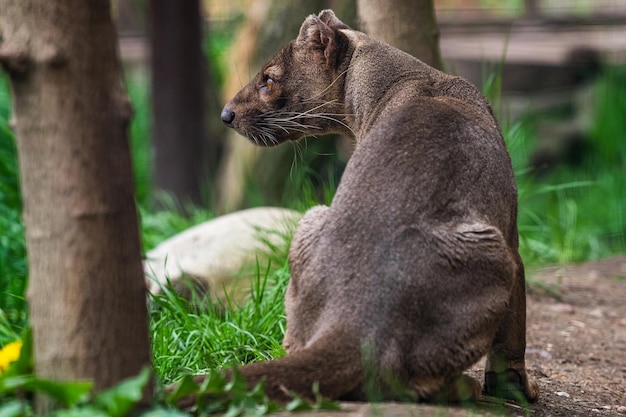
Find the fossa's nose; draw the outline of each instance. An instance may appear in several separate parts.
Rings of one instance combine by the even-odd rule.
[[[233,127],[233,123],[236,115],[234,111],[230,108],[228,106],[225,106],[221,113],[221,120],[229,127]]]

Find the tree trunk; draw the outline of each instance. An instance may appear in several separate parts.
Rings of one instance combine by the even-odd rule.
[[[151,40],[152,101],[153,111],[153,134],[155,149],[155,188],[171,193],[181,202],[201,203],[202,194],[201,188],[204,177],[205,107],[204,93],[205,69],[202,51],[202,30],[199,0],[174,1],[170,0],[150,0]]]
[[[357,6],[361,29],[370,35],[394,46],[416,57],[426,63],[436,68],[442,69],[442,61],[439,48],[439,32],[436,20],[433,0],[399,0],[392,3],[385,0],[357,0]]]
[[[0,61],[10,76],[13,96],[13,115],[18,147],[30,275],[28,298],[34,337],[35,368],[39,376],[60,380],[90,379],[94,381],[96,390],[101,390],[137,373],[150,362],[145,282],[143,277],[127,130],[132,109],[123,88],[114,27],[111,20],[109,0],[0,0]],[[47,410],[50,404],[38,398],[38,411]]]

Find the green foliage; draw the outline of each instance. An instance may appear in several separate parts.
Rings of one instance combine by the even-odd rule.
[[[321,176],[313,172],[305,166],[294,173],[290,179],[290,183],[285,192],[285,204],[291,208],[298,211],[303,212],[315,205],[321,204],[330,206],[336,190],[336,186],[333,174],[329,168],[324,178],[318,178]],[[310,179],[318,177],[315,182]]]
[[[21,339],[22,344],[19,357],[5,372],[0,374],[0,416],[7,417],[17,416],[24,417],[34,416],[31,400],[34,394],[48,397],[54,401],[59,410],[51,413],[50,417],[88,416],[125,417],[139,402],[152,374],[149,368],[143,369],[138,376],[124,380],[114,387],[99,393],[92,392],[93,384],[88,381],[80,381],[58,382],[39,377],[33,374],[33,346],[31,330],[26,328]]]
[[[26,322],[26,304],[24,296],[27,283],[27,269],[25,239],[23,224],[21,220],[21,209],[22,205],[19,184],[19,177],[16,148],[13,135],[8,126],[10,107],[9,87],[7,81],[0,71],[0,345],[12,340],[3,338],[4,333],[19,333]]]
[[[524,0],[479,0],[479,6],[487,10],[494,11],[498,12],[507,16],[515,16],[523,13],[524,9]]]
[[[222,22],[219,26],[227,25],[218,29],[210,27],[210,32],[203,40],[203,51],[205,56],[210,64],[210,69],[215,85],[224,85],[225,79],[225,75],[228,70],[226,67],[226,57],[233,39],[233,34],[236,33],[236,28],[240,23],[240,19],[230,22]]]
[[[0,204],[4,207],[21,207],[21,198],[19,188],[19,179],[17,161],[17,157],[13,135],[8,125],[10,106],[9,88],[7,80],[0,74]]]
[[[290,401],[285,407],[286,410],[292,412],[314,410],[339,410],[340,408],[339,404],[335,401],[329,400],[323,397],[319,391],[319,385],[316,381],[313,386],[313,392],[316,400],[312,403],[303,399],[297,395],[292,393],[293,400]]]
[[[248,390],[247,384],[238,371],[232,369],[232,376],[229,381],[223,374],[216,372],[209,373],[201,384],[197,384],[191,376],[185,376],[167,398],[168,403],[176,405],[177,401],[190,395],[196,395],[196,404],[194,408],[205,415],[243,416],[262,416],[279,410],[279,406],[268,399],[263,390],[263,383],[258,384],[254,389]]]
[[[124,417],[137,405],[149,381],[151,373],[149,368],[145,368],[138,376],[127,379],[111,389],[96,394],[92,392],[93,384],[89,382],[58,382],[40,378],[30,374],[0,377],[0,397],[8,397],[0,407],[0,416],[35,416],[30,402],[22,395],[26,393],[49,396],[55,402],[60,409],[49,414],[50,417],[89,416]]]
[[[25,238],[23,224],[20,217],[20,211],[10,209],[0,203],[0,334],[0,344],[6,341],[2,337],[3,333],[19,332],[25,325],[27,320],[25,294],[27,283],[27,271]]]
[[[26,329],[21,339],[22,345],[18,360],[12,363],[6,371],[0,375],[0,403],[5,404],[0,407],[0,415],[16,415],[24,416],[33,415],[29,402],[24,400],[24,393],[36,393],[46,395],[50,397],[63,407],[72,407],[85,399],[92,387],[90,382],[57,382],[37,377],[32,373],[33,367],[33,354],[32,337],[30,329]],[[12,413],[19,411],[18,415]]]
[[[150,137],[152,123],[149,98],[149,87],[147,78],[136,74],[129,74],[127,77],[127,91],[134,109],[134,113],[130,128],[130,138],[131,154],[133,165],[136,195],[138,204],[142,205],[146,205],[150,202],[153,178],[153,174],[152,170],[154,157]]]
[[[227,416],[262,416],[279,410],[278,405],[270,401],[264,391],[262,382],[252,390],[248,390],[248,385],[236,369],[231,370],[231,377],[227,378],[224,373],[213,371],[208,373],[204,381],[198,385],[191,376],[184,376],[172,390],[160,390],[152,405],[147,409],[137,409],[143,394],[148,387],[152,374],[150,368],[144,368],[137,376],[126,379],[110,389],[97,393],[93,393],[93,384],[89,382],[58,382],[40,378],[33,374],[32,338],[30,330],[26,330],[22,338],[22,346],[19,359],[11,364],[8,370],[0,375],[0,417],[31,417],[35,415],[32,403],[33,395],[46,396],[53,400],[58,409],[46,415],[53,417],[122,417],[130,415],[141,417],[172,417],[220,415]],[[286,408],[289,411],[316,409],[338,409],[337,403],[324,399],[315,386],[316,400],[313,404],[303,400],[295,395]],[[186,413],[177,409],[177,401],[191,395],[196,397],[195,403]]]
[[[94,408],[104,411],[110,416],[115,417],[124,417],[141,400],[143,391],[147,386],[151,372],[149,368],[144,368],[137,377],[131,378],[123,381],[114,387],[108,390],[94,396],[92,403]]]
[[[519,213],[520,251],[525,262],[529,267],[553,263],[578,262],[606,257],[612,254],[626,252],[626,193],[626,141],[626,122],[623,115],[626,110],[626,67],[607,69],[596,86],[594,123],[588,133],[590,148],[584,155],[580,166],[561,164],[546,172],[536,172],[528,168],[528,161],[535,143],[530,124],[519,123],[504,131],[516,174],[519,193]]]
[[[264,384],[262,380],[253,390],[248,390],[247,383],[235,367],[230,370],[231,377],[227,378],[222,372],[209,372],[202,383],[195,382],[193,377],[189,375],[182,378],[171,392],[167,395],[166,401],[174,407],[179,400],[187,398],[192,395],[196,397],[194,408],[197,412],[212,415],[217,414],[227,416],[262,416],[272,412],[280,411],[279,406],[275,403],[269,400],[264,391]],[[286,405],[284,409],[291,412],[313,410],[339,410],[339,403],[326,399],[319,393],[319,386],[316,382],[312,388],[316,400],[312,402],[303,399],[295,393],[291,393],[292,400]]]
[[[537,187],[520,202],[520,237],[523,256],[527,264],[534,265],[550,263],[561,263],[597,259],[624,250],[624,202],[613,201],[606,207],[598,207],[598,202],[606,198],[606,193],[616,193],[618,189],[614,188],[616,181],[611,181],[611,178],[597,178],[574,176],[567,172],[557,173],[564,181],[561,186],[549,186]],[[589,221],[586,217],[587,210],[607,211],[607,223],[602,224]],[[590,200],[595,198],[595,205]],[[622,187],[626,185],[622,182]]]
[[[626,66],[607,66],[596,86],[595,93],[596,98],[594,105],[593,123],[589,133],[591,138],[592,146],[588,161],[600,172],[606,165],[626,167],[626,147],[625,143],[626,135],[626,89]]]

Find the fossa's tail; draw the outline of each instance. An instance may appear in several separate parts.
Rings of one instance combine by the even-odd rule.
[[[329,332],[307,348],[292,353],[282,358],[265,362],[259,362],[244,366],[238,369],[247,381],[250,387],[254,387],[263,379],[266,393],[270,399],[280,402],[287,402],[293,398],[288,393],[295,393],[304,398],[313,400],[315,396],[313,389],[314,383],[318,384],[320,394],[326,398],[335,399],[350,397],[352,392],[359,391],[363,380],[363,368],[360,347],[356,346],[352,347],[353,343],[343,343],[339,335]]]

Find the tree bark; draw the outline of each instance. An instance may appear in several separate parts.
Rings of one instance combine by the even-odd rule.
[[[202,183],[208,170],[204,169],[205,157],[205,100],[204,96],[205,66],[202,51],[202,26],[199,0],[174,1],[170,0],[150,0],[151,40],[152,103],[153,109],[153,134],[155,149],[155,188],[171,193],[181,202],[201,203],[202,197]]]
[[[150,363],[146,293],[142,267],[127,129],[132,111],[123,87],[115,33],[108,0],[0,0],[0,62],[10,75],[13,97],[13,118],[17,140],[30,275],[28,295],[34,338],[35,369],[39,376],[60,380],[90,379],[94,381],[96,390],[101,390],[137,373]],[[46,411],[51,405],[38,398],[38,411]]]
[[[398,0],[391,3],[385,0],[357,0],[357,7],[361,30],[414,56],[431,66],[442,69],[442,61],[439,48],[439,32],[436,20],[433,0]]]

